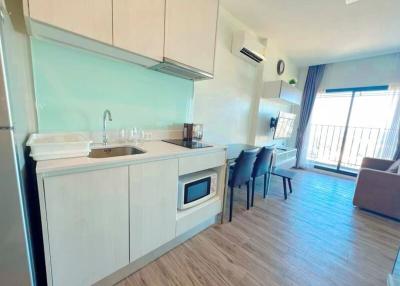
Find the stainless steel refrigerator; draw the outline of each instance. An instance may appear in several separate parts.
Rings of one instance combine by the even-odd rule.
[[[0,0],[0,10],[1,14],[0,21],[0,285],[33,285],[33,274],[27,230],[27,217],[24,204],[24,195],[18,156],[22,156],[17,151],[15,134],[10,106],[9,87],[9,80],[7,77],[7,58],[5,55],[5,44],[8,39],[5,35],[5,30],[10,28],[4,25],[12,25],[4,6],[4,2]],[[22,80],[13,76],[13,80]]]

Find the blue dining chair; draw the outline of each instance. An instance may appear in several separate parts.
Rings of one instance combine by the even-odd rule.
[[[250,201],[250,182],[254,164],[259,148],[248,150],[243,150],[235,161],[235,165],[230,168],[230,174],[228,184],[230,188],[230,202],[229,221],[233,220],[232,219],[233,203],[234,192],[234,188],[246,184],[247,188],[247,209],[249,209]]]
[[[267,194],[267,184],[269,184],[270,175],[271,171],[273,156],[274,149],[272,148],[262,147],[258,153],[254,165],[252,173],[252,185],[251,204],[252,208],[254,204],[255,182],[257,177],[264,176],[264,187],[263,198],[265,198]]]

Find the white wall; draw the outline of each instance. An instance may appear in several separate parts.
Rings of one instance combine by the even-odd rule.
[[[359,60],[349,61],[331,64],[327,65],[323,80],[321,84],[321,88],[326,89],[331,88],[360,87],[382,85],[396,83],[400,82],[400,53],[393,54]]]
[[[294,140],[273,140],[273,130],[268,126],[272,117],[277,117],[280,111],[295,113],[297,114],[299,108],[295,105],[288,103],[262,98],[263,86],[259,86],[259,95],[256,100],[255,109],[253,112],[253,121],[254,123],[251,130],[250,143],[260,146],[275,144],[282,146],[286,146],[293,147],[294,143]],[[292,60],[285,55],[275,44],[273,41],[269,40],[267,46],[266,57],[267,59],[264,64],[263,73],[263,82],[282,80],[287,82],[292,79],[298,79],[299,74],[299,70]],[[280,59],[284,60],[285,64],[285,72],[281,75],[277,75],[277,64]],[[293,133],[292,139],[296,136]]]
[[[193,123],[204,123],[204,141],[221,144],[238,143],[253,143],[255,139],[255,133],[258,111],[258,103],[263,80],[267,81],[281,79],[287,80],[297,77],[298,68],[270,41],[267,42],[266,57],[265,63],[257,66],[251,64],[232,54],[231,49],[233,32],[244,30],[253,33],[250,29],[222,7],[220,7],[216,52],[214,80],[196,82],[194,88]],[[286,71],[281,77],[276,74],[276,64],[279,59],[284,59],[286,63]]]
[[[320,89],[322,89],[356,87],[361,87],[381,85],[388,85],[400,83],[400,53],[392,54],[362,59],[329,64],[326,67],[325,73],[321,84]],[[299,86],[303,87],[306,77],[308,68],[301,68]]]
[[[297,65],[289,58],[283,53],[273,40],[268,40],[267,47],[266,56],[266,60],[264,64],[263,80],[268,81],[283,80],[288,82],[291,79],[298,79],[299,73],[299,69]],[[280,59],[285,60],[285,72],[281,75],[277,75],[277,64]]]
[[[216,52],[214,79],[195,83],[194,92],[195,94],[193,108],[193,123],[204,123],[204,140],[209,142],[222,144],[233,143],[244,143],[248,142],[248,133],[250,126],[250,112],[253,100],[256,93],[257,80],[259,71],[257,67],[237,57],[231,53],[231,46],[233,33],[239,30],[250,30],[224,9],[220,6]]]

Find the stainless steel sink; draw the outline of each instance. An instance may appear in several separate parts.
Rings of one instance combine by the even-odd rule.
[[[98,148],[92,149],[90,153],[89,154],[89,158],[104,158],[122,156],[141,154],[145,153],[145,151],[143,151],[134,147],[127,146],[124,146],[120,147],[112,147],[108,148],[106,147],[102,148]]]

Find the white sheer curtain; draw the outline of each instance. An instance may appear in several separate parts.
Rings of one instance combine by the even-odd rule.
[[[383,147],[380,151],[378,155],[381,158],[393,158],[395,154],[399,138],[400,120],[400,84],[392,84],[389,88],[389,94],[391,97],[392,102],[392,106],[391,110],[388,110],[389,118],[388,117],[387,129],[389,130],[385,137],[383,141]]]
[[[313,113],[314,113],[312,110],[311,115],[306,128],[303,139],[302,152],[300,153],[299,162],[299,167],[305,169],[309,169],[314,167],[314,163],[309,160],[308,161],[308,157],[310,146],[310,140],[313,136],[312,131]],[[319,89],[316,96],[317,98],[319,94],[324,92],[324,90],[323,89]]]

